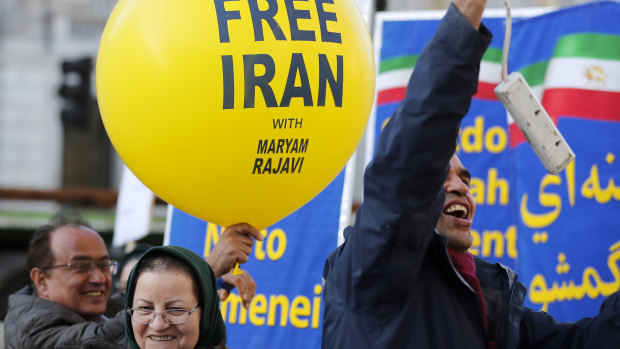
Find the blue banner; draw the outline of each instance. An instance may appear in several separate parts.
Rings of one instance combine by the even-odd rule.
[[[322,277],[323,263],[328,254],[336,247],[344,173],[343,171],[329,186],[310,202],[289,216],[263,231],[266,239],[255,243],[249,262],[242,265],[242,269],[250,273],[257,284],[257,292],[248,310],[242,307],[240,298],[235,290],[220,306],[228,332],[227,346],[231,348],[320,348],[322,313]],[[205,257],[218,240],[222,228],[189,215],[174,208],[169,218],[169,244],[186,247]]]
[[[620,187],[615,186],[619,179],[620,164],[614,160],[620,149],[617,135],[620,128],[620,2],[594,2],[581,6],[568,8],[515,24],[510,61],[514,69],[521,71],[538,92],[541,101],[575,153],[577,159],[557,177],[547,174],[530,147],[524,142],[515,142],[512,154],[514,167],[514,198],[519,217],[518,223],[519,241],[519,269],[522,279],[529,288],[527,304],[533,308],[547,311],[559,319],[571,320],[594,315],[604,298],[620,288],[620,222],[613,217],[620,211]]]

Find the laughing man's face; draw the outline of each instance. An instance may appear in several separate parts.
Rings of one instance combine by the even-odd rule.
[[[97,267],[87,273],[77,273],[66,266],[49,270],[42,287],[38,291],[41,298],[47,299],[65,306],[73,310],[89,321],[97,321],[104,312],[110,293],[111,281],[112,277],[111,273],[104,273]],[[111,261],[104,240],[93,230],[79,226],[64,226],[51,233],[50,240],[50,246],[55,259],[53,265],[71,264],[91,261],[97,264]]]
[[[462,164],[457,156],[454,154],[450,161],[450,169],[447,177],[444,183],[445,199],[443,210],[436,227],[440,234],[448,237],[448,245],[452,250],[463,252],[470,248],[473,242],[473,239],[470,232],[476,207],[472,197],[469,191],[469,187],[471,175]]]

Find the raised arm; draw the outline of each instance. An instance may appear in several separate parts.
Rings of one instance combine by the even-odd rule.
[[[466,20],[477,30],[479,29],[481,22],[483,12],[486,6],[486,0],[454,0],[453,3]]]
[[[476,92],[481,58],[491,39],[490,34],[483,25],[476,31],[475,26],[480,23],[481,11],[474,10],[484,7],[485,0],[463,0],[456,3],[468,14],[464,17],[455,5],[451,5],[435,34],[420,56],[408,85],[406,96],[380,135],[373,160],[366,169],[364,180],[364,201],[358,210],[354,227],[345,231],[346,244],[328,259],[326,266],[326,292],[333,292],[328,289],[331,278],[349,281],[345,290],[340,289],[342,298],[356,308],[368,306],[380,296],[371,292],[410,286],[419,269],[421,259],[431,238],[444,202],[442,186],[446,175],[450,158],[454,153],[461,120],[468,111],[472,97]],[[367,287],[377,282],[395,283],[379,288]],[[334,269],[339,275],[328,275]]]

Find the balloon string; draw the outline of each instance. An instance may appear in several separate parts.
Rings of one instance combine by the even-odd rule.
[[[243,271],[240,267],[239,263],[235,263],[232,274],[235,275],[239,275],[243,273]]]

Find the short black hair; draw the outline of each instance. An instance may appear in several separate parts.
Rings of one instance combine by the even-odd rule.
[[[27,265],[29,270],[36,268],[42,268],[52,265],[54,258],[52,250],[51,252],[50,239],[51,233],[62,227],[69,226],[81,226],[92,229],[91,224],[78,213],[74,211],[61,211],[52,217],[49,224],[44,225],[37,228],[29,241],[27,253]]]

